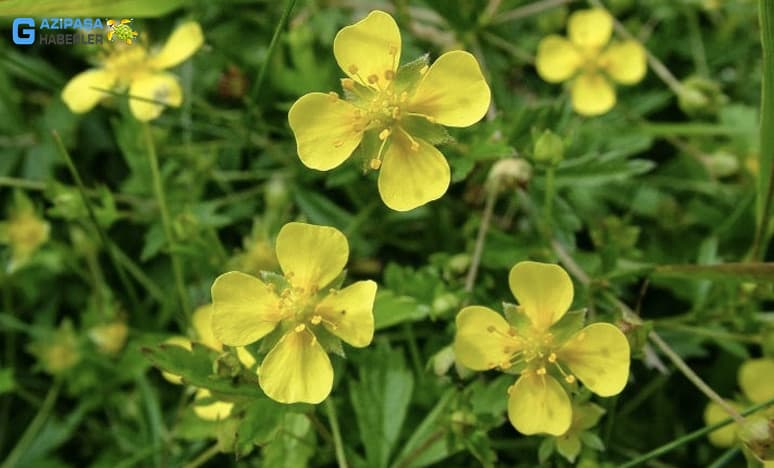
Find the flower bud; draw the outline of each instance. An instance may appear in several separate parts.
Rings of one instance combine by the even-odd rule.
[[[719,85],[715,82],[704,78],[703,77],[690,77],[683,81],[681,90],[678,95],[678,104],[682,111],[692,117],[703,117],[714,116],[729,99],[722,92]]]
[[[551,131],[547,129],[538,138],[534,145],[533,154],[533,158],[535,161],[552,164],[556,164],[562,160],[564,156],[564,144],[561,138]]]
[[[532,170],[531,166],[527,161],[517,158],[510,158],[497,161],[492,167],[488,176],[488,182],[491,184],[496,183],[498,190],[511,190],[521,186],[525,186],[531,178],[532,174]]]
[[[727,151],[719,150],[703,158],[704,163],[711,175],[720,178],[735,175],[738,171],[740,166],[738,158],[733,154]]]

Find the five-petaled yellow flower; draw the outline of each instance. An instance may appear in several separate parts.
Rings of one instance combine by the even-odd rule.
[[[641,44],[633,40],[609,43],[613,27],[613,17],[603,9],[579,10],[570,16],[567,29],[569,39],[556,35],[551,35],[541,40],[538,47],[536,66],[539,75],[545,80],[552,83],[562,82],[574,77],[571,87],[571,96],[573,108],[580,114],[590,116],[604,114],[612,108],[616,101],[615,91],[609,80],[628,85],[635,84],[643,78],[646,72],[646,53]]]
[[[269,397],[281,403],[320,403],[330,394],[333,381],[333,371],[330,359],[317,337],[320,333],[330,333],[355,347],[365,347],[372,341],[374,330],[373,306],[377,287],[376,283],[369,280],[356,282],[340,290],[326,289],[343,271],[349,256],[349,247],[345,236],[335,228],[292,222],[282,227],[276,241],[276,255],[288,286],[281,291],[276,291],[274,286],[250,275],[236,271],[225,273],[216,279],[212,287],[214,313],[212,321],[213,332],[218,339],[228,346],[245,346],[264,337],[279,327],[281,337],[263,360],[258,371],[260,386]]]
[[[328,94],[315,92],[304,95],[289,110],[289,123],[296,137],[298,154],[302,162],[310,168],[325,171],[340,166],[361,144],[370,169],[379,170],[378,187],[382,199],[387,206],[398,211],[407,211],[439,198],[446,192],[450,182],[450,168],[443,154],[424,138],[420,128],[433,124],[455,127],[466,127],[474,124],[484,116],[490,104],[490,90],[473,55],[459,50],[445,53],[429,67],[425,66],[415,73],[399,67],[401,52],[401,37],[397,24],[388,13],[373,10],[366,18],[339,31],[334,40],[334,53],[337,63],[347,76],[342,82],[347,99],[343,100],[334,92]]]
[[[748,404],[755,404],[762,403],[774,397],[774,358],[759,358],[745,361],[739,369],[738,374],[738,382],[746,401],[742,403],[731,401],[727,402],[739,412]],[[724,448],[733,446],[737,442],[739,429],[739,424],[731,424],[712,432],[707,436],[713,445]],[[711,401],[705,409],[704,418],[707,425],[715,424],[725,419],[729,416],[721,406]],[[757,417],[767,417],[774,420],[774,409],[770,408],[754,415],[748,416],[748,420]],[[774,468],[774,460],[764,462],[765,468]]]
[[[557,436],[563,434],[569,429],[572,419],[571,401],[565,388],[573,389],[577,379],[593,392],[601,396],[617,395],[624,388],[629,374],[630,349],[627,339],[617,327],[606,323],[593,323],[562,340],[555,335],[553,326],[565,315],[573,300],[573,284],[566,272],[557,265],[525,261],[517,264],[510,270],[509,285],[519,304],[518,312],[522,321],[512,324],[491,309],[481,306],[470,306],[461,310],[456,319],[457,331],[454,346],[456,356],[462,364],[474,370],[486,370],[496,368],[503,370],[521,369],[519,378],[509,390],[508,415],[513,426],[523,434],[545,433]]]
[[[175,75],[164,71],[183,62],[197,51],[203,43],[203,35],[200,25],[195,22],[186,22],[177,27],[159,51],[151,53],[141,44],[114,43],[109,45],[109,52],[101,61],[101,66],[81,73],[72,78],[62,91],[62,99],[73,113],[84,113],[89,111],[104,98],[110,96],[109,91],[119,91],[129,88],[129,106],[132,113],[138,120],[147,121],[157,118],[166,106],[179,107],[183,98],[181,87]]]

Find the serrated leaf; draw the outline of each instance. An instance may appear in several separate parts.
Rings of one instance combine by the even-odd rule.
[[[395,447],[411,398],[414,382],[412,373],[406,368],[404,357],[401,352],[384,345],[370,351],[360,366],[360,378],[350,383],[350,395],[362,441],[364,445],[369,467],[387,467],[390,455]]]
[[[305,468],[316,449],[315,434],[312,429],[310,420],[306,415],[288,412],[281,417],[278,436],[264,447],[262,451],[263,457],[263,466],[275,468]]]
[[[267,398],[253,400],[246,409],[238,428],[236,441],[237,445],[248,444],[253,444],[264,445],[274,438],[277,434],[286,412],[287,406],[275,402]]]
[[[417,321],[423,319],[428,316],[431,310],[429,306],[419,303],[411,297],[405,296],[397,296],[392,291],[380,289],[377,294],[374,305],[374,309],[375,329],[378,330],[402,323]]]
[[[217,378],[212,372],[212,364],[218,354],[206,346],[193,342],[191,352],[179,346],[166,344],[142,348],[143,353],[158,368],[181,377],[184,383],[202,388],[206,388],[219,395],[237,397],[266,398],[264,394],[257,385],[233,380]]]

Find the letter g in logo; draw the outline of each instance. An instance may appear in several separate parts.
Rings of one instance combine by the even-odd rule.
[[[35,22],[33,18],[16,18],[13,22],[13,27],[12,38],[14,43],[20,45],[29,45],[34,44],[36,32],[35,27]]]

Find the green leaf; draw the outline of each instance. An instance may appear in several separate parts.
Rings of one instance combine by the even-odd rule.
[[[452,388],[447,390],[405,443],[395,462],[392,466],[404,468],[426,466],[440,461],[462,448],[460,446],[450,444],[449,439],[445,437],[449,432],[448,415],[450,403],[458,393],[456,389]]]
[[[369,466],[376,467],[386,467],[391,453],[397,441],[411,398],[413,387],[413,375],[406,367],[402,353],[396,350],[391,350],[386,344],[369,352],[364,361],[360,363],[360,378],[350,384],[350,394],[362,440],[364,445]]]
[[[665,278],[682,278],[698,280],[704,279],[720,281],[745,282],[770,283],[774,280],[774,262],[767,262],[765,263],[730,263],[710,265],[697,265],[693,264],[675,265],[662,265],[655,268],[652,274],[654,277]]]
[[[398,296],[393,292],[388,290],[380,289],[376,297],[374,307],[375,329],[378,330],[396,325],[401,323],[418,321],[423,319],[429,315],[431,308],[427,305],[418,303],[414,298],[406,296]]]
[[[312,429],[310,419],[303,414],[288,412],[282,418],[279,425],[279,436],[265,446],[262,452],[263,456],[263,466],[275,468],[305,468],[316,449],[315,433]]]
[[[253,400],[247,408],[237,431],[237,435],[236,442],[238,446],[245,444],[253,444],[263,445],[273,439],[277,435],[286,414],[287,406],[275,402],[267,398]]]
[[[0,368],[0,395],[11,392],[15,388],[14,369],[12,368]]]
[[[173,0],[162,2],[154,0],[86,0],[75,2],[64,0],[40,0],[33,2],[25,0],[5,0],[2,5],[3,15],[8,16],[19,16],[42,17],[53,16],[58,17],[102,17],[106,16],[125,17],[157,17],[165,15],[189,3],[189,0]]]
[[[754,254],[762,255],[768,234],[772,199],[774,195],[774,143],[774,133],[770,132],[774,124],[774,3],[764,0],[759,2],[760,29],[763,54],[763,71],[761,105],[760,138],[760,146],[758,166],[756,216],[756,251]]]
[[[212,372],[213,362],[218,355],[208,347],[194,342],[190,351],[178,346],[167,344],[151,347],[143,347],[143,353],[158,368],[181,377],[184,383],[198,387],[206,388],[220,396],[265,398],[264,393],[253,383],[243,382],[239,380],[219,379]]]

